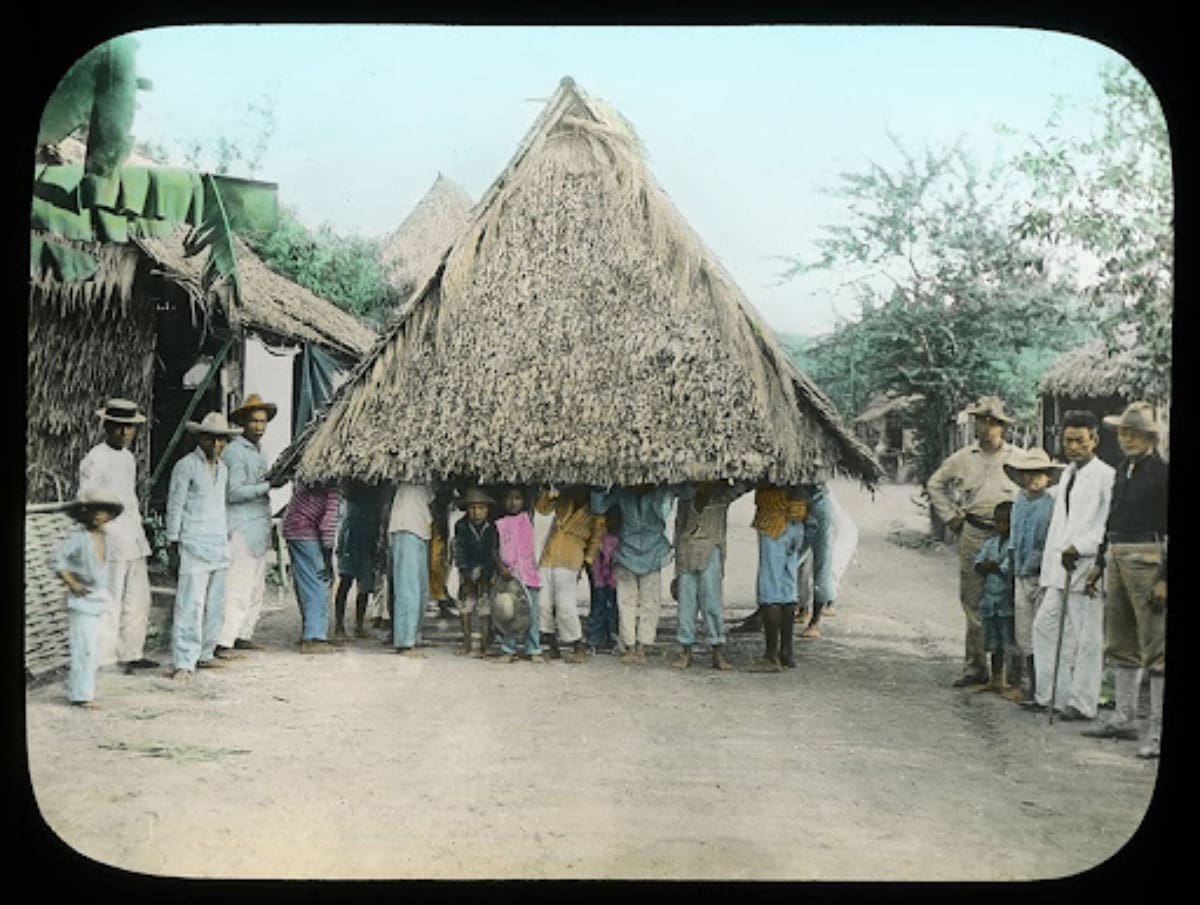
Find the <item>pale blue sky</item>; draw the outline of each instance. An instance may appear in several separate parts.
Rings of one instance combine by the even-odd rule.
[[[280,198],[312,226],[325,221],[341,232],[381,236],[398,225],[442,171],[477,199],[501,170],[563,74],[573,76],[583,89],[617,107],[638,131],[660,184],[774,329],[816,334],[832,327],[834,306],[848,313],[850,300],[832,296],[829,279],[814,276],[779,284],[780,254],[810,253],[821,226],[842,217],[837,201],[822,194],[842,171],[896,159],[886,137],[889,130],[914,150],[963,138],[985,165],[1007,146],[993,131],[999,121],[1027,131],[1042,128],[1056,94],[1084,100],[1098,96],[1100,66],[1120,57],[1104,46],[1076,36],[1028,29],[847,26],[676,27],[192,26],[139,32],[138,72],[154,81],[153,91],[141,93],[134,133],[138,139],[178,147],[182,138],[241,138],[247,127],[246,102],[275,97],[276,130],[257,177],[280,183]],[[1073,122],[1081,131],[1092,124],[1081,112]]]

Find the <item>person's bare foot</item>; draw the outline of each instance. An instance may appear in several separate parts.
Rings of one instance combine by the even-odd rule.
[[[807,639],[821,639],[821,633],[818,623],[810,622],[799,635],[799,637]]]
[[[712,648],[712,668],[723,671],[734,671],[735,667],[725,656],[720,646]]]
[[[669,663],[673,668],[682,669],[688,669],[692,664],[692,655],[690,647],[683,647],[677,657],[673,658]]]
[[[87,710],[96,710],[100,709],[98,704],[93,701],[72,701],[71,704],[76,707]]]

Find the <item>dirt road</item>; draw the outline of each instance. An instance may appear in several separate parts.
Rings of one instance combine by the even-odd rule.
[[[799,668],[780,675],[708,670],[706,651],[689,672],[670,669],[664,655],[637,669],[602,654],[579,666],[562,663],[502,665],[455,656],[449,635],[428,622],[426,659],[399,658],[377,640],[357,642],[336,655],[303,657],[294,650],[300,622],[290,597],[265,615],[260,638],[274,647],[176,688],[161,675],[101,674],[97,713],[68,707],[61,682],[27,692],[28,752],[33,789],[46,823],[71,847],[100,862],[139,872],[173,876],[299,878],[662,878],[1002,880],[1059,877],[1098,865],[1123,846],[1142,821],[1154,787],[1157,765],[1134,758],[1134,743],[1082,739],[1077,723],[1052,725],[995,696],[949,688],[959,671],[962,631],[952,551],[902,546],[888,533],[924,527],[908,486],[885,486],[873,499],[854,484],[837,482],[834,492],[860,529],[859,547],[821,641],[797,641]],[[726,585],[731,616],[746,615],[752,606],[755,547],[749,496],[734,504]],[[761,637],[732,635],[731,658],[742,668],[761,650]],[[660,651],[673,648],[673,610],[660,628]]]

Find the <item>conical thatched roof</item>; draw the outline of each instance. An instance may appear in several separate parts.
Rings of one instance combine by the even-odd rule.
[[[370,349],[376,338],[372,329],[353,315],[272,270],[256,256],[240,238],[234,238],[241,288],[241,304],[235,304],[227,287],[222,282],[217,290],[231,322],[248,329],[262,331],[287,340],[311,342],[358,359]],[[185,226],[166,239],[140,238],[133,240],[163,268],[163,276],[183,286],[198,301],[202,299],[201,275],[208,252],[189,257],[184,252]]]
[[[844,426],[831,403],[791,362],[745,298],[652,180],[631,130],[620,117],[564,80],[507,167],[481,200],[467,227],[399,313],[386,335],[343,385],[325,415],[279,459],[301,479],[441,480],[453,477],[490,481],[625,484],[722,478],[784,482],[820,479],[842,471],[872,483],[882,472],[871,454]]]
[[[463,188],[439,173],[434,183],[397,229],[387,236],[381,244],[380,262],[389,285],[405,293],[402,300],[407,300],[408,294],[417,287],[418,282],[433,270],[459,233],[469,223],[472,204],[471,198]]]

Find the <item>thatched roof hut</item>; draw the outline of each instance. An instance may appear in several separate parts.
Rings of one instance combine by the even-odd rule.
[[[433,271],[457,236],[469,221],[473,203],[466,190],[439,172],[432,186],[398,227],[381,241],[380,262],[386,279],[401,295],[401,302],[406,301],[421,279]]]
[[[295,472],[302,480],[478,480],[488,482],[633,483],[724,478],[791,482],[847,473],[872,483],[880,476],[879,464],[842,422],[831,402],[793,364],[734,283],[651,178],[631,127],[615,113],[564,79],[514,156],[476,208],[471,221],[397,316],[385,337],[350,376],[320,422],[294,444]],[[286,454],[276,467],[292,466]]]

